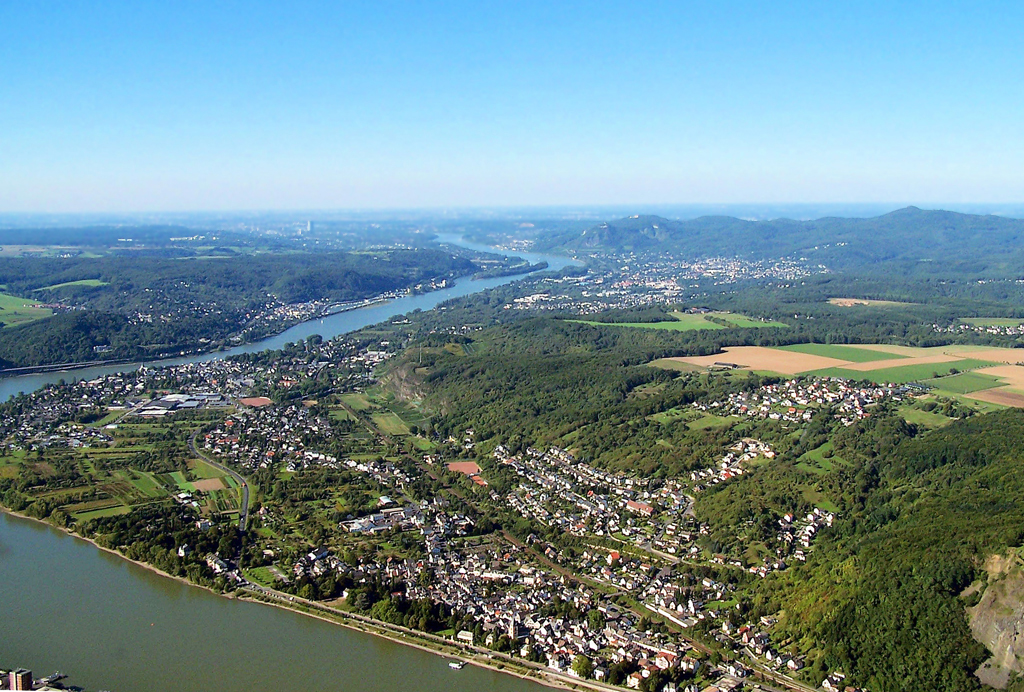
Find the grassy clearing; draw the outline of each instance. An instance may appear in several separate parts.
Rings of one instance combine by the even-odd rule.
[[[389,435],[399,436],[403,436],[411,434],[410,430],[403,420],[395,414],[391,412],[385,413],[376,413],[371,416],[374,423],[385,433]]]
[[[744,315],[729,313],[717,313],[712,313],[713,317],[723,320],[739,328],[765,328],[770,327],[783,328],[790,326],[781,322],[750,318]]]
[[[443,350],[451,354],[459,357],[463,357],[468,355],[462,344],[455,343],[448,343],[443,346]]]
[[[699,430],[724,427],[732,423],[734,419],[709,414],[705,414],[698,419],[694,421],[687,423],[688,430]]]
[[[17,478],[21,472],[21,464],[25,461],[27,452],[24,450],[14,450],[0,457],[0,478]]]
[[[922,381],[923,384],[939,389],[959,394],[966,394],[1001,386],[1006,383],[996,377],[976,372],[965,372],[960,374],[939,378],[935,378]]]
[[[99,428],[112,423],[125,414],[125,410],[115,410],[110,412],[101,419],[91,424],[90,427]]]
[[[724,329],[724,327],[709,321],[700,315],[683,315],[684,320],[678,317],[675,321],[634,323],[615,323],[579,320],[568,320],[566,321],[601,327],[617,327],[640,328],[674,331],[687,331]]]
[[[0,293],[0,321],[5,327],[28,323],[51,316],[53,310],[41,307],[39,302],[6,294]]]
[[[204,461],[196,459],[192,468],[192,469],[200,479],[204,479],[219,478],[224,476],[223,472],[222,472]]]
[[[635,397],[642,398],[654,395],[664,390],[666,383],[662,382],[661,383],[651,384],[645,384],[635,388],[629,393],[629,397]]]
[[[129,471],[130,475],[128,480],[145,496],[153,498],[163,496],[166,492],[161,484],[154,479],[150,474],[136,471]]]
[[[131,511],[131,507],[125,506],[120,504],[112,507],[102,509],[78,512],[74,512],[73,516],[76,521],[83,522],[96,518],[115,516],[126,514]]]
[[[661,424],[666,424],[687,418],[687,411],[675,407],[670,409],[650,415],[649,418]]]
[[[174,471],[164,475],[168,476],[171,480],[181,491],[192,492],[195,490],[194,485],[185,478],[184,474],[178,471]]]
[[[256,567],[247,569],[245,571],[246,576],[251,580],[266,587],[275,587],[276,576],[269,567]]]
[[[722,610],[734,608],[738,603],[737,599],[731,599],[727,600],[708,602],[703,606],[708,610]]]
[[[678,371],[683,372],[689,372],[698,371],[704,369],[699,366],[669,358],[662,358],[651,362],[649,365],[653,367]]]
[[[344,394],[339,397],[344,404],[356,411],[363,411],[378,407],[375,403],[371,402],[367,395],[360,393],[351,393],[349,394]]]
[[[936,429],[944,426],[950,424],[953,420],[941,414],[927,411],[914,407],[909,407],[901,410],[904,419],[909,423],[928,429]]]
[[[841,368],[829,368],[813,371],[807,374],[828,377],[840,377],[856,380],[866,380],[878,383],[893,383],[900,384],[934,379],[937,375],[941,376],[953,369],[960,371],[967,371],[992,366],[991,362],[972,359],[966,359],[958,361],[941,363],[929,363],[894,367],[870,371],[857,371]]]
[[[715,312],[704,314],[692,314],[675,311],[670,313],[675,321],[632,323],[614,323],[580,320],[566,320],[572,322],[586,324],[593,326],[607,326],[641,328],[678,331],[714,330],[727,328],[711,320],[711,318],[727,322],[731,327],[742,328],[787,327],[788,325],[781,323],[750,318],[743,315],[724,312]]]
[[[806,501],[823,510],[831,512],[838,512],[839,510],[837,505],[825,497],[824,494],[814,488],[808,487],[804,487],[801,493]]]
[[[838,359],[857,363],[904,358],[905,356],[860,348],[848,345],[807,343],[781,347],[779,350],[802,353]]]
[[[1024,318],[990,318],[980,317],[978,318],[961,318],[959,321],[963,323],[981,327],[997,326],[1010,327],[1015,327],[1024,324]]]
[[[352,421],[356,420],[346,409],[339,407],[332,407],[329,414],[331,419],[341,422],[342,421]]]
[[[88,287],[100,287],[109,285],[109,282],[102,281],[97,279],[85,279],[81,280],[65,282],[44,287],[34,290],[41,291],[48,291],[62,288],[75,286]]]
[[[833,470],[836,464],[841,465],[847,463],[842,459],[832,455],[832,445],[830,441],[823,445],[802,455],[797,461],[796,468],[817,475],[822,475]]]

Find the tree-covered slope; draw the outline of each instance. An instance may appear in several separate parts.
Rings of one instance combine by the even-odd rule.
[[[798,650],[811,653],[820,670],[844,670],[859,683],[879,692],[922,690],[969,690],[981,688],[973,672],[987,655],[983,646],[972,638],[961,593],[979,576],[986,557],[1024,542],[1024,470],[1021,465],[1024,436],[1024,412],[1013,409],[956,422],[947,428],[924,434],[884,411],[852,427],[829,433],[835,455],[848,463],[823,480],[840,507],[840,519],[804,565],[776,574],[759,585],[753,597],[760,612],[782,615],[780,626]],[[787,509],[787,501],[761,502],[777,488],[781,496],[801,473],[794,466],[762,471],[709,493],[697,508],[722,535],[736,530],[739,523],[764,514],[774,518]]]
[[[0,258],[0,282],[5,292],[55,305],[56,315],[24,325],[0,328],[0,363],[9,366],[30,366],[87,361],[96,358],[97,347],[104,358],[146,358],[227,339],[247,328],[246,338],[259,338],[283,327],[273,310],[277,307],[312,301],[350,301],[476,272],[479,265],[441,250],[390,250],[371,252],[270,253],[210,258],[172,258],[157,255],[54,258],[24,257]]]
[[[982,577],[986,558],[1024,544],[1024,411],[1012,410],[964,418],[932,432],[908,423],[895,399],[872,408],[869,416],[846,428],[826,408],[800,429],[732,417],[703,429],[687,427],[685,413],[692,402],[720,401],[732,391],[750,391],[771,380],[738,374],[668,373],[642,365],[652,357],[699,347],[702,338],[642,329],[605,328],[538,318],[484,331],[462,348],[442,348],[442,340],[408,352],[393,363],[389,378],[411,382],[427,407],[446,414],[433,423],[441,436],[458,435],[471,426],[484,447],[497,441],[514,449],[558,443],[595,466],[655,478],[686,478],[690,470],[714,466],[737,437],[755,437],[771,444],[777,456],[769,463],[753,465],[745,475],[705,489],[697,495],[696,519],[707,526],[698,543],[707,554],[742,557],[751,546],[770,543],[784,514],[805,514],[825,500],[838,510],[833,528],[821,532],[805,562],[748,582],[738,597],[741,619],[757,623],[762,615],[780,618],[771,635],[774,646],[806,657],[813,672],[844,670],[852,682],[877,692],[959,691],[983,689],[973,673],[989,653],[970,634],[963,591]],[[829,465],[812,473],[799,463],[804,455],[828,443]],[[948,415],[969,415],[967,409],[953,407]]]
[[[719,216],[680,221],[651,216],[637,216],[603,223],[589,229],[548,235],[539,242],[539,247],[580,252],[669,252],[684,256],[737,256],[747,258],[776,258],[797,255],[835,270],[860,270],[878,268],[879,264],[896,265],[907,271],[930,273],[954,273],[1006,275],[1017,272],[1024,256],[1024,220],[909,207],[874,218],[825,218],[808,221],[785,219],[755,221]]]

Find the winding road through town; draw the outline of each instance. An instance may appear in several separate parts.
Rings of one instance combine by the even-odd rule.
[[[192,454],[217,469],[225,473],[235,480],[239,485],[242,491],[242,495],[239,512],[239,522],[238,526],[239,530],[244,532],[246,529],[248,513],[250,501],[250,493],[248,483],[241,475],[198,450],[195,444],[196,437],[201,430],[197,430],[190,437],[188,443],[189,449]]]

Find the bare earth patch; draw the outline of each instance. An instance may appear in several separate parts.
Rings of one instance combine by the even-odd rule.
[[[848,298],[830,298],[827,303],[842,307],[867,306],[877,306],[881,307],[888,306],[903,306],[914,305],[914,303],[910,303],[894,301],[864,299]]]
[[[707,356],[673,358],[672,360],[708,368],[718,363],[730,363],[756,370],[765,370],[792,375],[819,369],[849,366],[849,361],[814,355],[762,347],[741,346],[725,348],[723,353]]]
[[[239,403],[244,406],[255,408],[258,408],[271,405],[273,401],[266,397],[251,397],[239,399]]]
[[[1001,363],[1016,364],[1024,361],[1024,349],[998,348],[985,348],[981,349],[968,347],[947,347],[942,350],[948,353],[958,355],[962,357]]]
[[[857,348],[912,357],[926,356],[940,351],[934,349],[925,348],[919,347],[905,346],[886,344],[856,344]]]
[[[971,631],[975,639],[984,644],[993,654],[976,672],[977,677],[984,683],[998,689],[1005,689],[1014,674],[1021,672],[1024,661],[1024,645],[1021,638],[1024,633],[1024,577],[1018,556],[1012,552],[1007,557],[993,556],[986,561],[987,583],[980,585],[985,589],[977,605],[967,609]]]
[[[472,475],[479,474],[481,470],[479,466],[474,462],[454,462],[447,465],[448,470],[453,472],[462,473],[466,475]]]
[[[970,393],[966,397],[990,403],[1011,407],[1024,408],[1024,394],[1012,391],[1006,388],[996,388]]]
[[[930,355],[890,359],[860,363],[850,363],[843,366],[846,369],[860,372],[864,372],[906,366],[941,363],[955,362],[964,359],[958,356],[942,353],[937,353]]]
[[[195,481],[192,483],[197,491],[208,492],[222,490],[226,488],[221,478],[211,478],[209,479],[204,479]]]
[[[990,367],[977,370],[978,373],[997,377],[1003,380],[1007,386],[1024,390],[1024,366],[1012,365],[1001,365]]]

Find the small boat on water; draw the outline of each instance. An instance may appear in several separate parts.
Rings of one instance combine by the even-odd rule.
[[[452,669],[457,670],[461,670],[464,666],[466,662],[460,661],[450,661],[448,665]]]

